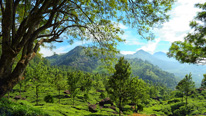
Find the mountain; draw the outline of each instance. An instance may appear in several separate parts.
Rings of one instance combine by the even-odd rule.
[[[177,61],[173,58],[166,57],[168,56],[163,52],[157,52],[153,54],[153,56],[161,60],[172,62],[176,62]]]
[[[67,53],[59,55],[57,54],[52,55],[54,56],[46,57],[46,59],[47,59],[50,61],[51,65],[63,66],[62,65],[70,66],[74,69],[81,70],[85,71],[92,72],[93,69],[97,68],[98,64],[98,59],[94,57],[90,57],[85,55],[85,52],[82,46],[78,46],[76,47]]]
[[[140,50],[133,54],[127,55],[124,57],[131,58],[137,58],[141,59],[145,61],[147,61],[159,67],[165,71],[176,74],[174,75],[180,78],[180,79],[185,77],[185,75],[190,73],[191,72],[193,79],[198,86],[199,86],[203,77],[203,73],[204,75],[206,72],[206,66],[193,64],[184,64],[180,63],[176,60],[172,58],[167,57],[167,55],[165,53],[161,52],[154,53],[153,55],[149,54],[149,53],[142,50]]]
[[[134,58],[137,57],[141,57],[143,58],[141,59],[150,57],[152,56],[148,53],[142,50],[135,54],[131,57],[130,58],[126,56],[125,57],[130,63],[131,64],[132,74],[134,76],[138,76],[144,80],[150,81],[156,83],[161,83],[171,88],[173,88],[175,87],[177,83],[175,75],[171,73],[169,73],[163,70],[147,61],[144,61],[138,58]],[[48,59],[50,61],[51,65],[55,65],[60,66],[64,65],[72,67],[74,69],[76,69],[91,72],[97,72],[99,73],[104,72],[102,68],[101,67],[101,62],[97,58],[86,56],[83,47],[79,46],[78,46],[67,53],[59,55],[55,54],[53,56],[47,57],[45,58]],[[119,54],[117,57],[124,56],[120,54]]]

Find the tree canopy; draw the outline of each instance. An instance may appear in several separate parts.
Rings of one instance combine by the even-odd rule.
[[[110,77],[106,86],[107,93],[108,93],[110,98],[115,102],[119,109],[119,116],[120,116],[122,109],[123,104],[124,104],[129,101],[130,95],[131,81],[130,77],[131,71],[130,65],[127,60],[124,59],[124,57],[121,57],[118,62],[115,66],[115,68],[116,72]]]
[[[1,31],[0,46],[1,50],[0,67],[0,97],[6,94],[7,91],[12,88],[18,83],[18,78],[21,77],[28,63],[36,54],[40,46],[45,45],[43,43],[62,42],[66,37],[71,45],[76,40],[93,42],[91,45],[97,48],[101,48],[99,53],[105,54],[110,58],[117,52],[116,48],[117,42],[123,41],[119,36],[122,31],[117,25],[117,22],[129,25],[137,30],[138,33],[144,38],[149,39],[154,38],[154,34],[150,30],[150,26],[157,26],[168,19],[166,12],[170,10],[174,0],[140,0],[136,1],[132,0],[100,0],[102,1],[94,0],[0,0],[0,5]],[[12,69],[16,56],[20,56],[17,65]]]
[[[202,11],[198,13],[194,20],[195,21],[191,21],[190,26],[193,30],[193,32],[187,34],[187,35],[184,39],[184,41],[177,41],[172,43],[172,45],[169,50],[168,56],[170,57],[174,57],[178,60],[183,63],[201,63],[205,64],[206,52],[206,37],[205,39],[206,31],[206,24],[205,26],[206,20],[205,21],[206,15],[206,2],[203,4],[196,4],[195,6],[201,9],[202,9]]]
[[[183,94],[183,98],[185,94],[186,98],[186,104],[187,106],[187,101],[188,103],[187,98],[189,95],[189,91],[190,93],[193,89],[194,91],[195,85],[196,84],[192,81],[192,77],[191,72],[189,75],[185,75],[185,78],[184,78],[180,81],[176,87],[176,89],[182,92]]]

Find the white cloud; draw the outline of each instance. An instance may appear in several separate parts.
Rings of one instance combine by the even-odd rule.
[[[79,42],[76,42],[71,45],[69,43],[66,45],[62,45],[59,47],[55,48],[51,50],[48,48],[40,47],[40,53],[44,54],[43,55],[43,57],[50,56],[54,54],[54,53],[59,54],[65,53],[76,47],[76,46],[83,45],[83,42],[77,41]]]
[[[177,41],[181,40],[180,41],[184,40],[184,38],[187,34],[187,33],[191,31],[191,29],[189,26],[190,21],[192,21],[196,15],[198,11],[202,11],[199,9],[194,7],[195,4],[198,3],[203,3],[206,1],[204,0],[178,0],[171,12],[169,12],[171,18],[169,21],[169,22],[164,23],[162,28],[153,30],[158,34],[161,39],[162,40],[172,42]]]
[[[137,49],[137,51],[142,49],[143,50],[148,52],[152,54],[154,53],[158,43],[160,42],[160,38],[159,38],[157,39],[156,39],[152,41],[147,41],[149,42],[145,44],[147,45],[142,46],[142,47]]]
[[[126,40],[125,43],[127,45],[144,45],[145,43],[138,41],[140,39],[137,38],[137,34],[132,31],[134,30],[127,30],[127,32],[126,30],[122,36],[121,34],[121,38],[125,40]]]
[[[122,29],[127,29],[129,28],[121,23],[118,23],[118,26]]]
[[[132,51],[120,51],[121,54],[125,55],[130,54],[134,54],[136,52]]]

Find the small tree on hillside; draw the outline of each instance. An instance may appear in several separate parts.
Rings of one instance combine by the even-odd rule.
[[[70,72],[72,73],[67,73],[67,77],[68,81],[67,82],[69,86],[68,87],[69,90],[72,98],[73,100],[73,106],[74,104],[74,99],[76,96],[78,92],[79,87],[80,88],[79,84],[81,77],[82,79],[83,74],[80,72]]]
[[[202,75],[205,77],[202,79],[201,85],[201,88],[206,88],[206,74]]]
[[[191,72],[190,74],[185,76],[185,78],[184,78],[180,81],[176,87],[176,89],[180,90],[183,94],[183,98],[185,94],[186,100],[186,107],[188,103],[188,99],[187,101],[190,92],[195,88],[195,84],[192,80],[192,79],[191,75],[192,77]]]
[[[110,77],[108,82],[106,86],[106,89],[108,93],[110,98],[115,102],[119,109],[119,115],[121,115],[122,108],[123,104],[127,102],[129,100],[130,92],[129,94],[130,88],[130,78],[131,70],[130,65],[127,60],[124,59],[124,57],[121,57],[118,62],[115,66],[115,68],[116,72]]]
[[[130,91],[131,99],[132,103],[135,103],[136,104],[135,109],[136,111],[140,110],[138,107],[142,102],[146,100],[150,97],[149,93],[148,89],[149,91],[149,88],[145,82],[141,79],[138,79],[138,77],[134,77],[133,79],[132,77],[131,83],[131,87]]]
[[[61,100],[60,95],[60,91],[63,89],[65,89],[67,84],[65,78],[64,80],[64,75],[62,73],[62,71],[61,73],[58,69],[54,69],[56,70],[53,70],[54,76],[53,74],[54,77],[52,81],[52,83],[56,88],[58,90],[59,96],[59,105],[60,103],[60,98]]]
[[[93,82],[91,78],[91,74],[87,73],[83,75],[81,80],[80,83],[80,89],[83,93],[84,91],[84,100],[87,101],[88,97],[89,89],[90,91],[92,86],[92,82]]]
[[[44,63],[41,62],[39,63],[35,66],[33,66],[35,67],[28,72],[30,74],[27,74],[31,76],[31,80],[35,86],[35,91],[36,89],[35,93],[36,91],[36,105],[38,105],[38,101],[40,89],[39,88],[44,81],[45,77],[46,77],[47,67],[42,64]]]

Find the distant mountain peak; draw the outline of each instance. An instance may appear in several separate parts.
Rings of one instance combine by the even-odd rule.
[[[147,52],[142,49],[141,49],[136,52]]]
[[[151,54],[141,49],[139,50],[135,53],[134,52],[134,56],[136,54],[145,54],[149,55]]]
[[[161,51],[158,52],[156,52],[152,55],[165,55],[167,54]]]

